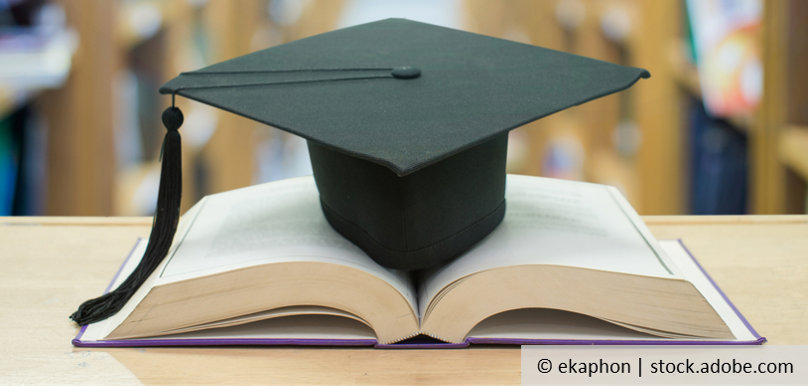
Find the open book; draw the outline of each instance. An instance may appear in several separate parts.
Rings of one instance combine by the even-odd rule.
[[[322,214],[314,181],[306,177],[270,183],[205,197],[183,216],[169,256],[116,316],[85,327],[73,343],[78,346],[106,346],[252,344],[406,345],[429,336],[436,347],[463,346],[473,343],[660,343],[751,344],[763,342],[677,240],[657,242],[621,194],[609,186],[509,174],[506,191],[507,213],[498,228],[472,249],[444,266],[413,274],[383,268],[331,228]],[[142,256],[146,243],[139,242],[110,287],[125,279]]]

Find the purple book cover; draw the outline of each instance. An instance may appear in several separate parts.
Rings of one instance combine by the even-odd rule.
[[[83,326],[71,343],[77,347],[114,347],[217,346],[275,346],[282,345],[305,346],[371,346],[382,349],[466,348],[472,344],[517,345],[761,345],[767,340],[759,335],[679,239],[678,242],[707,279],[755,338],[755,340],[624,340],[602,339],[598,340],[568,339],[524,339],[480,338],[470,337],[461,343],[445,343],[423,336],[419,336],[392,344],[380,344],[374,339],[257,339],[239,338],[235,339],[215,338],[176,339],[164,338],[95,341],[81,340],[88,326]],[[104,292],[110,291],[136,248],[133,248]]]

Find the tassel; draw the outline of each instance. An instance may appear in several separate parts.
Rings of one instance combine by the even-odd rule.
[[[85,301],[69,318],[82,326],[106,319],[119,311],[159,265],[167,254],[173,241],[180,216],[180,208],[182,192],[181,137],[178,131],[183,122],[183,115],[179,108],[172,106],[165,110],[162,115],[162,120],[167,130],[163,144],[162,155],[161,174],[156,211],[153,220],[153,225],[148,244],[142,260],[128,278],[115,290],[96,298]]]

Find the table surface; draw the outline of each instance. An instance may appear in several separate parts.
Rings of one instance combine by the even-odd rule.
[[[106,286],[137,238],[149,235],[151,218],[114,218],[0,217],[0,322],[5,328],[0,339],[4,359],[0,363],[0,384],[95,384],[114,385],[145,384],[418,384],[516,384],[520,382],[520,351],[518,347],[495,346],[453,350],[378,350],[367,348],[144,348],[90,349],[74,348],[70,342],[79,329],[67,318],[82,301],[98,295]],[[653,216],[643,218],[657,238],[682,240],[756,330],[773,344],[808,344],[808,329],[804,328],[808,312],[808,216]]]

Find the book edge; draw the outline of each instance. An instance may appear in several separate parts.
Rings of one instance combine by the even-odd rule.
[[[373,346],[378,344],[376,339],[285,339],[259,339],[238,338],[236,339],[142,339],[124,340],[90,341],[73,340],[73,345],[77,347],[172,347],[197,346],[274,346],[278,345],[309,346]]]
[[[726,295],[723,291],[698,261],[688,248],[686,247],[681,238],[676,240],[711,284],[740,319],[744,325],[761,344],[767,341],[765,337],[760,336],[743,315]]]
[[[469,337],[462,343],[423,343],[383,344],[374,339],[349,339],[345,340],[329,339],[251,339],[244,338],[234,339],[189,339],[185,340],[167,339],[111,340],[105,341],[85,341],[81,339],[87,327],[83,325],[71,343],[76,347],[157,347],[206,346],[269,346],[284,345],[307,346],[372,346],[379,349],[465,348],[473,344],[504,345],[663,345],[667,346],[674,345],[682,346],[697,345],[761,345],[767,342],[766,338],[759,335],[747,320],[735,306],[680,239],[675,239],[693,261],[702,273],[741,320],[745,327],[758,339],[749,341],[725,340],[673,340],[669,341],[651,340],[585,340],[563,339],[526,339],[480,338]],[[132,255],[142,238],[139,237],[103,293],[108,293]]]
[[[102,295],[109,293],[128,262],[132,257],[135,251],[143,238],[138,236],[133,246],[122,263],[104,291]],[[81,338],[87,329],[88,325],[82,325],[77,335],[72,342],[74,346],[81,347],[76,343],[82,343]]]
[[[761,337],[755,340],[744,341],[728,340],[626,340],[609,340],[605,339],[597,340],[552,339],[516,339],[494,338],[475,338],[467,338],[467,342],[473,344],[491,344],[514,345],[644,345],[667,346],[691,346],[714,345],[759,345],[765,343],[766,339]]]
[[[212,346],[235,345],[289,345],[312,346],[371,346],[379,343],[374,339],[350,339],[342,340],[320,339],[189,339],[181,341],[176,339],[148,339],[89,341],[85,341],[81,339],[88,326],[84,324],[71,342],[74,347],[128,347],[183,346]],[[114,284],[131,258],[143,238],[138,237],[129,253],[120,266],[103,293],[105,294],[111,291]]]
[[[707,279],[755,338],[755,340],[673,340],[666,341],[654,340],[590,340],[556,339],[480,338],[470,337],[465,340],[471,344],[540,345],[663,345],[667,346],[674,345],[684,346],[693,345],[761,345],[767,342],[766,338],[761,336],[757,332],[698,261],[689,249],[686,247],[681,238],[668,240],[675,240],[683,249]]]

